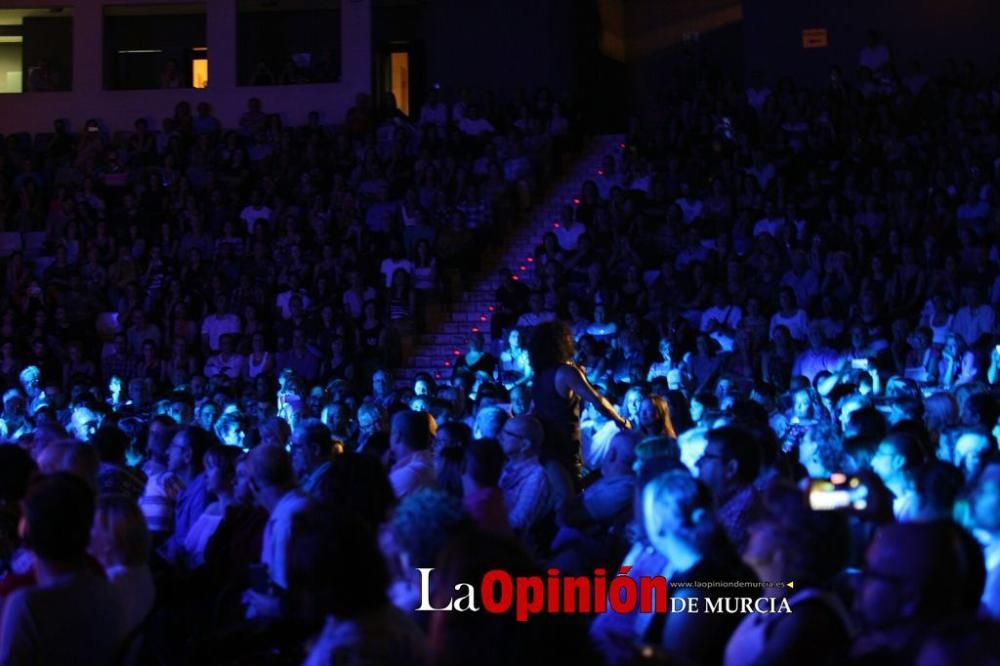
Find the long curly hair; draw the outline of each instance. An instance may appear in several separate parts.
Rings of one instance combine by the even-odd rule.
[[[532,367],[535,372],[555,367],[573,360],[575,353],[573,337],[569,328],[564,322],[558,320],[539,324],[533,331],[528,348],[529,357]]]

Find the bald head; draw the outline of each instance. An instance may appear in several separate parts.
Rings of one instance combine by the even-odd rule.
[[[531,450],[536,453],[541,450],[544,439],[544,429],[540,420],[534,416],[530,415],[520,415],[509,420],[508,427],[512,426],[514,430],[530,442]]]
[[[603,477],[609,477],[627,475],[632,474],[632,468],[636,458],[636,446],[638,442],[638,435],[628,431],[619,431],[612,438],[608,452],[601,466]]]
[[[395,414],[392,419],[390,440],[394,447],[401,446],[410,451],[422,451],[430,448],[437,431],[437,425],[435,419],[429,413],[404,410]]]

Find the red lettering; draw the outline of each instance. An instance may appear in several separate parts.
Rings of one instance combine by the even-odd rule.
[[[516,620],[520,622],[526,622],[529,614],[538,614],[544,606],[544,586],[540,577],[531,576],[529,577],[517,577],[516,582]]]
[[[482,606],[487,612],[499,614],[509,611],[513,598],[513,582],[509,573],[502,570],[495,569],[487,572],[484,576],[481,584]],[[499,600],[495,594],[496,586],[500,587]]]
[[[584,576],[565,578],[563,584],[563,612],[568,613],[589,613],[591,608],[591,584],[589,579]]]
[[[637,587],[635,581],[631,577],[619,575],[613,578],[609,586],[609,593],[611,610],[617,613],[629,613],[634,610],[637,602]],[[624,591],[624,599],[621,597]]]
[[[666,578],[662,576],[655,576],[653,577],[643,577],[640,579],[639,600],[640,612],[645,613],[654,612],[653,605],[655,602],[655,613],[663,613],[667,612],[668,587]]]
[[[604,613],[607,609],[607,582],[606,577],[607,573],[605,569],[597,567],[594,571],[594,612],[599,613]]]
[[[560,602],[559,587],[560,583],[559,576],[559,569],[551,568],[547,570],[548,577],[547,582],[547,612],[552,614],[559,613],[560,609]]]

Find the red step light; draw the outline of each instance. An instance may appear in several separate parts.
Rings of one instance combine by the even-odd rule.
[[[606,174],[605,173],[604,169],[598,169],[597,171],[597,175],[601,177],[602,177]]]
[[[574,206],[579,206],[581,202],[580,203],[580,199],[575,197],[572,201]]]

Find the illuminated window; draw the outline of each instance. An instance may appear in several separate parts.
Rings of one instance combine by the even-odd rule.
[[[104,7],[104,88],[109,89],[138,89],[206,87],[208,79],[206,41],[206,12],[204,3],[173,3],[142,5],[112,5]]]
[[[409,115],[410,111],[409,106],[409,96],[410,92],[409,85],[409,54],[406,52],[394,52],[390,54],[391,77],[391,90],[396,100],[397,108],[404,114]]]
[[[59,8],[43,8],[39,9],[0,9],[0,93],[64,91],[71,89],[72,62],[72,16],[70,10]]]
[[[192,87],[201,89],[208,87],[208,69],[207,48],[204,47],[194,48],[195,56],[192,62],[192,72],[191,76],[192,82]]]

